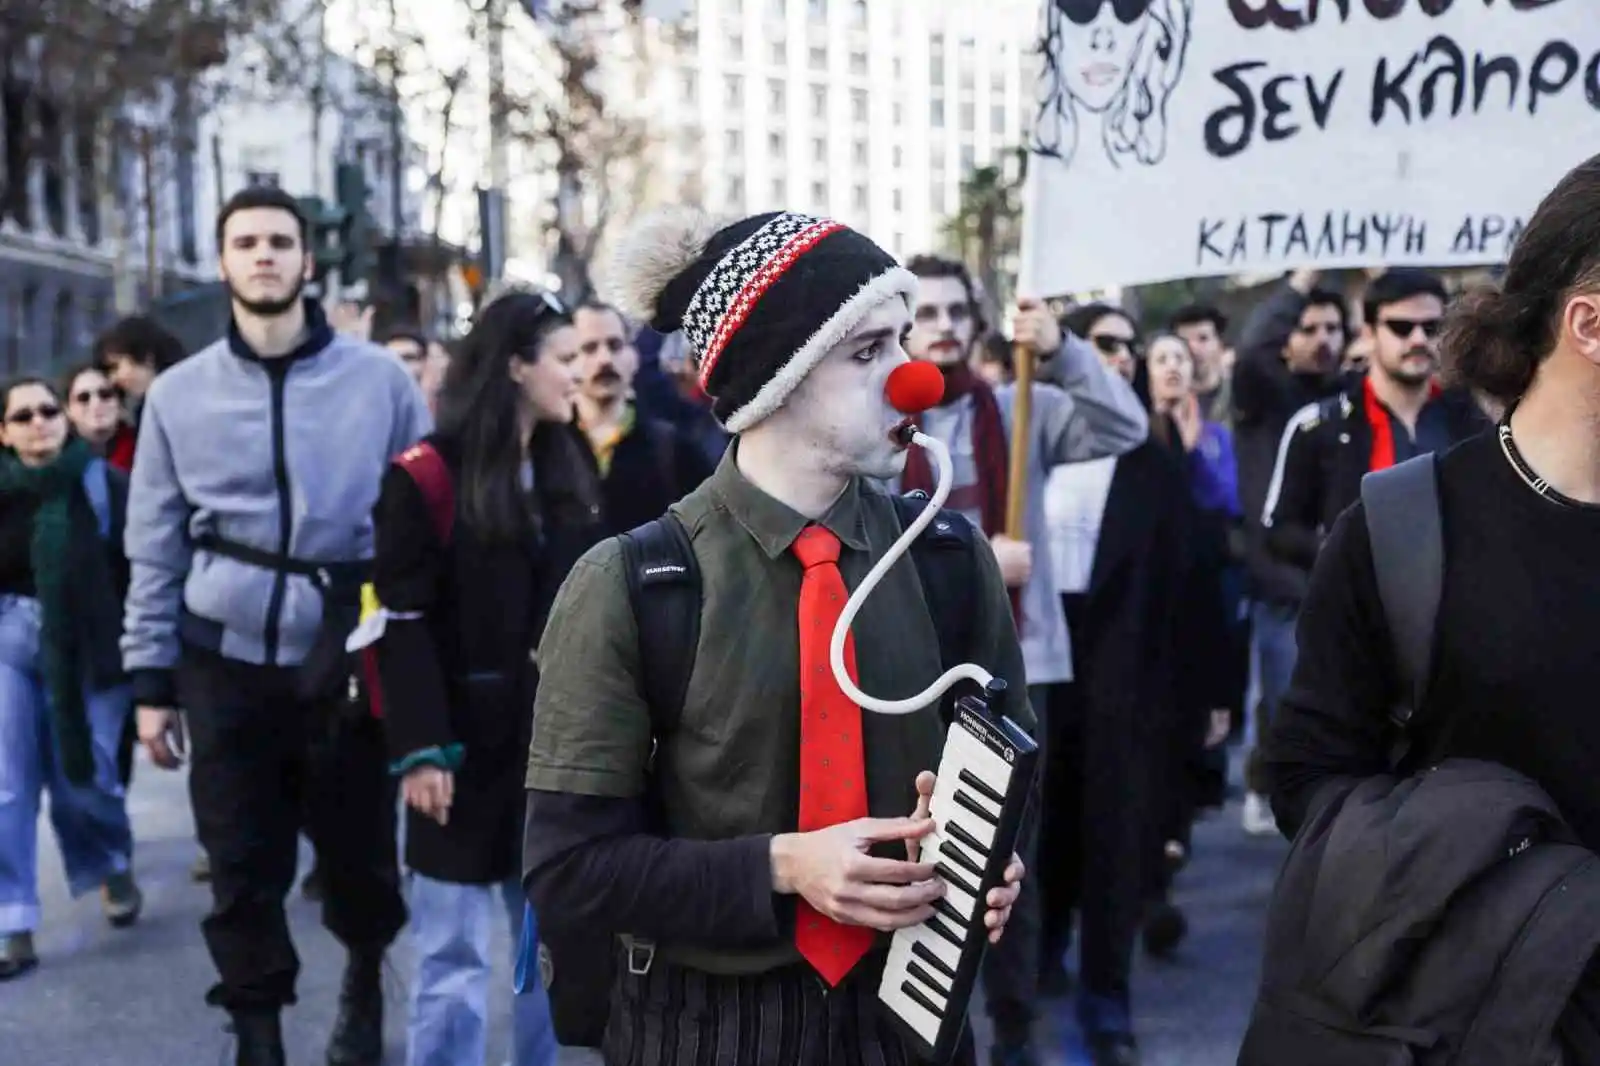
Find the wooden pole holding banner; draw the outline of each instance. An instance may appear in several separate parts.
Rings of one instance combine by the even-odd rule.
[[[1027,539],[1024,525],[1028,467],[1031,438],[1031,389],[1034,373],[1034,354],[1028,345],[1016,344],[1013,348],[1014,383],[1006,507],[1005,535],[1015,540],[1023,541]]]

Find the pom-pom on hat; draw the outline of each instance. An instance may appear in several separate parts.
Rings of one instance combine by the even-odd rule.
[[[764,213],[721,227],[700,212],[673,208],[646,219],[624,237],[613,259],[609,286],[614,303],[664,334],[682,330],[696,362],[700,388],[713,399],[713,413],[729,432],[742,433],[775,412],[825,355],[883,301],[895,296],[912,301],[917,279],[867,237],[833,220],[788,212]]]

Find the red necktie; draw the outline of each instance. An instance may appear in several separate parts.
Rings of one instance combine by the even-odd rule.
[[[863,817],[868,814],[860,709],[840,688],[829,662],[829,645],[849,595],[837,565],[841,547],[836,535],[814,524],[801,532],[792,549],[805,568],[799,599],[799,654],[801,703],[799,832],[807,832]],[[802,898],[797,904],[796,945],[802,955],[830,985],[837,985],[872,945],[876,932],[868,927],[843,925],[817,912]],[[852,680],[856,679],[853,633],[846,636],[844,662]]]

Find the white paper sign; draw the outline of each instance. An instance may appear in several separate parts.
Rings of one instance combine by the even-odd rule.
[[[1503,261],[1522,223],[1563,173],[1600,150],[1600,0],[1044,0],[1023,255],[1023,291],[1044,294],[1206,275],[1380,265],[1469,265]]]

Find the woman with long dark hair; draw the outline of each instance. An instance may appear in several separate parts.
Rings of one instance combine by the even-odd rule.
[[[69,887],[75,896],[99,889],[106,918],[119,928],[136,922],[143,902],[131,872],[132,838],[118,756],[132,704],[122,671],[118,643],[127,574],[120,526],[127,499],[127,480],[70,432],[59,395],[50,383],[32,377],[11,382],[3,389],[0,464],[0,980],[17,976],[37,964],[31,937],[40,917],[37,887],[37,831],[42,791],[50,792],[50,817],[60,845]]]
[[[407,806],[406,855],[418,969],[412,979],[407,1061],[410,1066],[475,1066],[484,1060],[487,1025],[491,913],[503,904],[519,936],[525,907],[520,882],[524,772],[537,674],[532,660],[551,601],[572,563],[602,535],[599,478],[589,448],[573,421],[578,340],[568,312],[548,293],[511,292],[489,303],[451,362],[440,396],[437,432],[400,457],[386,476],[376,510],[375,592],[382,606],[378,658],[387,735]],[[514,1066],[548,1066],[556,1053],[547,1000],[538,988],[516,999]]]

